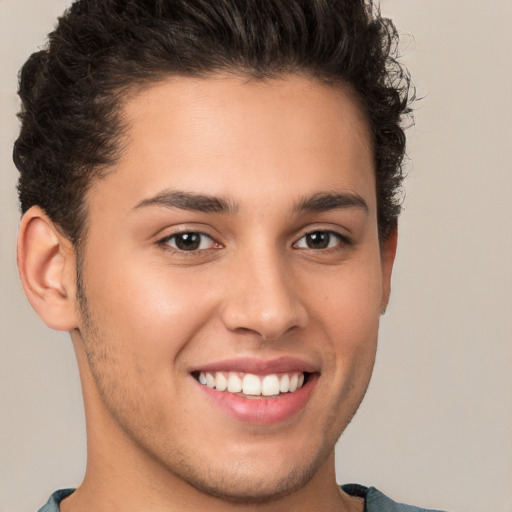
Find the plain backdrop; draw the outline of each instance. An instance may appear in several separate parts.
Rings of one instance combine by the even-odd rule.
[[[399,501],[458,512],[512,512],[512,179],[511,136],[512,102],[512,0],[382,0],[382,10],[394,19],[403,35],[403,53],[417,86],[416,125],[409,133],[409,175],[390,307],[382,322],[379,351],[373,380],[362,408],[337,445],[338,481],[374,485]],[[17,174],[10,157],[17,130],[17,71],[29,54],[42,45],[58,14],[69,4],[68,0],[0,0],[0,217],[0,512],[36,511],[56,488],[79,485],[85,465],[85,430],[78,376],[68,334],[49,331],[31,310],[24,297],[15,269],[15,239],[19,216],[15,188]]]

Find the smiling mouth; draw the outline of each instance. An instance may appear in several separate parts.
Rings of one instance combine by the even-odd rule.
[[[209,388],[216,389],[217,391],[235,394],[244,398],[271,397],[293,393],[302,388],[308,379],[309,373],[305,372],[290,372],[259,375],[249,373],[228,371],[230,372],[217,371],[207,372],[199,371],[193,373],[194,378],[201,384]]]

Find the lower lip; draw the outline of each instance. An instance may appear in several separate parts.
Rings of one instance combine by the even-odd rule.
[[[263,425],[272,424],[284,421],[293,416],[303,409],[306,405],[310,397],[314,387],[318,379],[318,374],[310,374],[306,383],[299,389],[291,393],[285,393],[271,397],[263,397],[245,398],[236,394],[224,391],[218,391],[200,383],[194,379],[196,383],[211,402],[232,417],[240,421],[255,424]]]

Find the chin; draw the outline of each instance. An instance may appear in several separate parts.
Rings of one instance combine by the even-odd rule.
[[[233,503],[258,504],[275,501],[292,493],[306,484],[313,476],[315,472],[308,468],[300,467],[289,470],[285,475],[273,476],[267,471],[263,477],[260,473],[253,474],[245,468],[234,465],[229,471],[215,478],[210,472],[206,478],[189,478],[189,483],[202,493]]]
[[[257,463],[252,459],[240,459],[216,466],[210,465],[206,466],[198,464],[191,467],[186,460],[182,459],[179,470],[179,477],[201,493],[221,499],[228,502],[244,504],[259,504],[275,501],[288,495],[303,487],[315,476],[327,457],[323,452],[309,457],[305,452],[291,454],[281,460],[272,461],[269,457],[262,456]]]

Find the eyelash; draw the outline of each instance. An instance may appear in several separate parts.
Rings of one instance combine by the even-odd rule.
[[[178,247],[174,247],[170,246],[170,242],[180,236],[189,235],[198,235],[202,238],[206,237],[208,239],[215,245],[216,244],[220,246],[211,236],[203,232],[195,231],[189,230],[191,231],[183,231],[177,232],[165,237],[156,243],[161,246],[165,249],[181,255],[185,257],[191,257],[195,255],[200,252],[207,251],[213,248],[205,248],[201,249],[199,248],[191,250],[185,250]],[[203,242],[203,240],[200,240],[200,246]]]
[[[332,247],[328,247],[317,249],[306,247],[303,249],[308,249],[319,252],[326,253],[337,252],[353,244],[352,240],[346,236],[339,233],[335,231],[318,229],[316,230],[310,231],[302,235],[297,242],[295,242],[294,246],[297,246],[300,241],[307,238],[308,236],[311,237],[318,234],[327,235],[331,238],[334,237],[338,242]],[[329,238],[329,245],[331,241]]]
[[[180,256],[187,257],[197,256],[198,253],[209,250],[222,248],[222,245],[214,240],[211,236],[205,233],[197,231],[181,231],[165,237],[157,241],[157,245],[161,246],[165,249],[179,254]],[[307,249],[317,252],[328,253],[341,251],[344,248],[352,246],[353,242],[350,238],[335,231],[318,229],[303,234],[293,245],[294,248]],[[218,247],[198,248],[190,250],[181,249],[177,247],[170,246],[169,242],[179,236],[185,235],[197,235],[208,238],[212,244],[220,246]],[[317,235],[320,234],[327,235],[338,240],[335,246],[316,249],[308,247],[296,247],[300,241],[309,236]],[[199,242],[201,246],[202,241]]]

